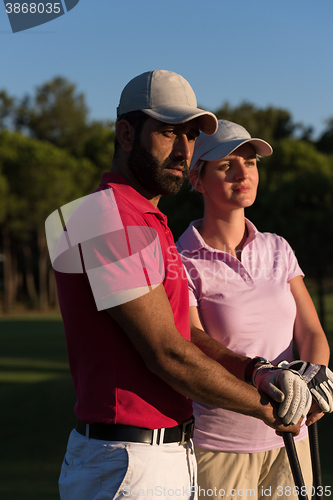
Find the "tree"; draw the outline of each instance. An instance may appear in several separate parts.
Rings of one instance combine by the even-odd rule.
[[[192,220],[201,218],[203,215],[203,201],[201,195],[195,192],[191,192],[191,185],[187,180],[182,187],[178,194],[171,196],[164,196],[159,203],[159,208],[167,217],[169,226],[176,241],[187,228]]]
[[[11,256],[15,255],[13,245],[15,241],[23,254],[27,287],[31,302],[35,300],[32,254],[31,250],[35,244],[38,250],[39,301],[41,309],[45,309],[47,305],[47,296],[48,272],[50,265],[46,243],[45,232],[45,219],[57,208],[86,194],[91,191],[91,182],[95,174],[95,167],[88,159],[76,159],[64,151],[47,142],[29,138],[19,133],[10,133],[5,131],[0,134],[0,164],[7,180],[10,191],[7,202],[7,213],[3,224],[7,237],[7,247],[11,249]],[[7,287],[16,282],[12,272],[11,278],[7,278]]]
[[[317,151],[314,145],[308,142],[291,139],[281,140],[275,147],[273,154],[267,158],[263,158],[259,164],[260,182],[260,189],[266,190],[269,189],[274,189],[274,186],[282,184],[289,181],[294,178],[318,171],[326,174],[330,174],[331,170],[329,161],[327,156],[322,154]]]
[[[99,184],[101,175],[103,172],[110,171],[114,152],[114,148],[115,130],[114,123],[105,124],[98,122],[93,122],[90,128],[89,135],[83,145],[82,152],[83,157],[88,158],[96,167],[96,177],[94,181],[97,186]]]
[[[6,178],[3,174],[1,167],[1,163],[0,166],[0,224],[2,223],[6,216],[7,208],[7,199],[9,191],[9,188],[8,183]]]
[[[4,283],[8,283],[8,278],[11,285],[12,283],[11,276],[10,274],[12,265],[11,260],[11,256],[9,244],[8,234],[4,225],[5,217],[6,219],[9,186],[6,178],[1,171],[1,164],[0,167],[0,234],[2,242],[2,248],[0,251],[1,256],[1,260],[3,264],[3,277]],[[6,289],[5,298],[11,300],[13,293],[12,289]],[[4,301],[4,310],[8,310],[8,303]]]
[[[6,206],[6,215],[1,226],[3,251],[6,255],[4,265],[6,293],[6,310],[10,309],[18,293],[19,285],[23,280],[31,305],[36,304],[38,292],[40,296],[40,305],[45,308],[46,300],[46,275],[49,264],[43,227],[46,217],[57,207],[90,192],[98,185],[102,172],[110,170],[113,155],[114,127],[112,123],[88,122],[88,111],[83,94],[77,91],[76,85],[61,77],[56,77],[37,88],[34,96],[26,95],[19,103],[4,90],[0,92],[0,161],[5,177],[0,179],[0,196],[4,178],[9,186],[10,194],[5,205],[0,201],[0,213]],[[17,133],[6,133],[6,128],[17,131]],[[39,275],[39,290],[35,285]],[[38,255],[38,265],[36,269],[36,255]]]
[[[261,109],[246,101],[237,106],[233,107],[227,102],[215,112],[216,116],[220,119],[225,119],[239,124],[246,128],[252,137],[259,137],[273,144],[282,139],[291,137],[298,126],[293,123],[290,112],[286,110],[270,106],[265,109]]]
[[[333,118],[330,118],[327,122],[327,127],[317,142],[316,145],[319,150],[326,153],[332,154],[333,152]]]
[[[17,129],[26,132],[35,138],[42,140],[46,140],[59,147],[68,149],[71,153],[80,154],[82,145],[89,129],[87,122],[88,110],[85,101],[84,95],[77,92],[76,85],[61,77],[57,77],[37,88],[35,97],[25,96],[16,110],[16,125]]]
[[[1,90],[0,93],[0,129],[10,128],[13,124],[15,113],[15,99],[9,96],[5,90]]]
[[[72,154],[77,157],[87,157],[103,171],[110,169],[113,154],[114,130],[114,124],[88,120],[88,109],[86,105],[84,95],[77,92],[76,85],[61,77],[57,77],[38,88],[34,97],[26,95],[15,108],[15,119],[16,129],[34,138],[47,141],[63,149],[67,149]]]

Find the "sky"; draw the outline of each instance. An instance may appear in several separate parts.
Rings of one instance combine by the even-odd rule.
[[[16,33],[12,33],[5,7],[6,0],[0,6],[0,90],[5,88],[10,95],[20,98],[27,94],[33,95],[37,87],[59,75],[76,84],[78,91],[85,95],[91,119],[114,120],[121,91],[128,81],[142,72],[155,69],[167,69],[180,74],[188,80],[195,92],[200,106],[214,112],[227,101],[234,107],[245,100],[261,108],[271,105],[289,110],[294,121],[314,128],[316,138],[324,129],[326,120],[333,116],[333,32],[332,28],[333,0],[210,0],[82,0],[71,10],[61,17],[40,26]]]

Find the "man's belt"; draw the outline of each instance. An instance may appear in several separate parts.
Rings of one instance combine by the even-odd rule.
[[[158,444],[178,442],[182,445],[189,441],[193,437],[194,429],[194,416],[190,419],[182,424],[169,428],[155,429],[151,429],[127,425],[117,424],[94,423],[88,425],[79,419],[76,426],[77,432],[89,438],[107,441],[123,441],[152,444]]]

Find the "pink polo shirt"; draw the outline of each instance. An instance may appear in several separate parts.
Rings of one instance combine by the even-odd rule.
[[[101,422],[126,424],[150,428],[172,427],[189,419],[192,413],[192,401],[178,393],[149,370],[124,332],[105,310],[145,294],[158,285],[163,284],[173,312],[176,328],[185,339],[190,340],[190,334],[187,280],[165,216],[146,199],[142,196],[123,178],[116,174],[104,173],[98,190],[88,197],[63,207],[51,215],[47,223],[47,231],[51,237],[60,226],[61,234],[52,257],[57,283],[59,301],[64,324],[71,372],[77,397],[75,415],[86,423]],[[62,231],[60,221],[61,215],[66,225],[66,230]]]
[[[227,253],[212,248],[207,245],[196,228],[202,221],[194,221],[178,240],[177,247],[188,275],[190,306],[197,306],[203,327],[208,334],[234,352],[251,357],[262,356],[276,362],[283,359],[292,360],[293,329],[296,312],[296,305],[290,290],[289,280],[298,275],[303,275],[296,258],[290,246],[282,237],[269,233],[260,233],[250,221],[246,220],[249,235],[245,243],[241,256],[241,261]],[[273,430],[257,419],[195,402],[194,413],[196,418],[195,445],[202,448],[244,453],[264,451],[284,446],[282,438],[278,437]],[[304,425],[296,440],[304,439],[307,435],[307,430]]]

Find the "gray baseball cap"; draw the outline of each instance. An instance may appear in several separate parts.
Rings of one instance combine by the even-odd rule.
[[[217,118],[213,113],[197,108],[197,101],[193,90],[188,82],[180,75],[170,71],[162,70],[156,70],[143,73],[131,80],[123,89],[117,109],[117,117],[129,112],[140,110],[154,119],[171,124],[175,124],[184,123],[195,118],[198,118],[199,129],[209,135],[214,134],[217,129]]]
[[[247,130],[240,125],[226,120],[218,120],[218,129],[215,134],[211,136],[201,132],[195,143],[194,153],[192,159],[190,169],[191,170],[196,166],[199,161],[217,161],[232,153],[236,149],[244,143],[248,143],[252,144],[257,154],[261,156],[268,156],[272,154],[273,150],[271,146],[264,140],[257,138],[252,138]]]

